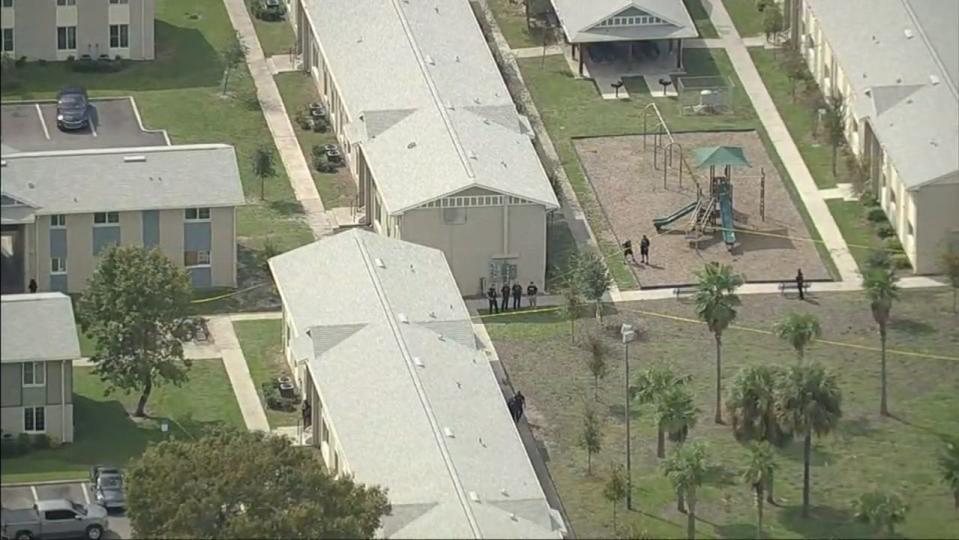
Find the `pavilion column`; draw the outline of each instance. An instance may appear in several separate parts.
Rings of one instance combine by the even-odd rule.
[[[584,72],[584,58],[588,51],[589,44],[582,43],[579,47],[579,60],[578,69],[580,77],[582,77]]]
[[[571,51],[572,57],[573,59],[577,59],[577,46],[574,42],[571,45]]]
[[[676,48],[677,63],[676,67],[679,69],[683,69],[683,54],[682,39],[677,39],[677,50]]]

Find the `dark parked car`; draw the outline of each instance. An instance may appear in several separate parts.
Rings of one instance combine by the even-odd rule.
[[[87,93],[85,89],[76,87],[62,89],[58,94],[57,99],[57,126],[61,129],[68,130],[81,129],[89,126],[89,103]]]
[[[119,468],[101,465],[92,467],[90,476],[91,480],[91,489],[96,503],[108,509],[120,509],[125,508],[125,498],[123,490],[123,479],[122,472]]]

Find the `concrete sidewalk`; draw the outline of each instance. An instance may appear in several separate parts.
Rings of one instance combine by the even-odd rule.
[[[226,316],[210,316],[208,326],[210,331],[221,352],[222,360],[228,376],[245,423],[248,430],[270,432],[270,428],[267,418],[251,376],[246,360],[235,333],[231,319]]]
[[[310,169],[300,147],[291,122],[273,78],[273,74],[258,40],[253,24],[246,7],[244,0],[223,0],[233,26],[238,33],[242,42],[248,49],[246,61],[257,90],[257,97],[297,200],[302,204],[309,225],[316,239],[332,233],[333,225],[325,210],[314,183]]]
[[[739,78],[775,148],[789,174],[800,197],[831,255],[843,281],[858,284],[861,279],[861,274],[834,219],[765,86],[746,48],[721,0],[704,0],[705,7]]]

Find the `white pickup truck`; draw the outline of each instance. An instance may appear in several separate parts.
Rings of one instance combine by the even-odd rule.
[[[99,505],[86,506],[66,499],[39,500],[30,508],[13,510],[4,508],[0,511],[0,531],[3,539],[14,540],[49,540],[63,538],[85,538],[89,540],[100,540],[108,526],[107,510]]]

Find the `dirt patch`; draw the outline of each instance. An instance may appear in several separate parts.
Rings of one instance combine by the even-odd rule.
[[[715,261],[731,265],[753,282],[791,280],[799,267],[808,279],[831,279],[802,218],[756,132],[710,132],[674,134],[674,139],[681,145],[688,164],[694,164],[692,153],[698,147],[724,145],[741,146],[752,167],[732,170],[733,204],[737,242],[731,250],[723,242],[720,231],[713,231],[701,239],[697,248],[686,239],[689,216],[680,219],[658,234],[653,225],[653,219],[668,216],[697,199],[697,181],[708,194],[708,171],[683,171],[682,185],[679,179],[679,149],[674,154],[673,167],[666,169],[665,188],[662,154],[654,165],[653,136],[648,136],[645,151],[642,135],[580,139],[574,140],[574,147],[618,243],[631,238],[638,255],[638,241],[645,233],[651,240],[650,265],[631,265],[631,269],[642,287],[660,287],[694,283],[694,273],[707,262]],[[765,172],[765,220],[760,215],[761,169]]]

